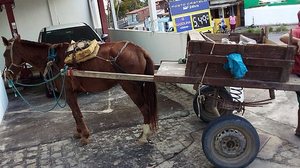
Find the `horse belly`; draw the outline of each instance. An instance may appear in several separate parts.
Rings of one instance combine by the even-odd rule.
[[[98,92],[107,90],[118,84],[119,83],[115,80],[105,79],[85,78],[79,78],[79,82],[80,82],[82,88],[81,89],[88,92]]]

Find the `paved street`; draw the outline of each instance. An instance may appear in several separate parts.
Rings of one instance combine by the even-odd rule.
[[[191,107],[192,96],[173,85],[168,84],[166,85],[162,84],[159,88],[159,103],[160,119],[159,124],[160,128],[156,135],[152,139],[153,144],[145,145],[139,145],[136,140],[140,133],[142,118],[137,109],[125,93],[118,88],[100,94],[88,95],[81,95],[80,100],[86,121],[92,132],[91,143],[86,146],[81,147],[78,141],[72,138],[72,134],[74,127],[74,121],[68,108],[58,109],[47,113],[43,113],[28,109],[24,103],[10,95],[10,100],[9,109],[5,116],[4,122],[1,126],[1,146],[0,167],[14,167],[16,166],[43,167],[145,167],[154,165],[163,167],[167,166],[184,167],[188,161],[191,167],[198,167],[200,164],[206,167],[210,167],[210,164],[203,155],[199,141],[204,124],[199,121],[192,112]],[[28,96],[34,97],[33,103],[38,103],[42,107],[46,107],[50,104],[46,98],[43,98],[42,89],[38,91],[28,91],[24,90]],[[105,113],[108,105],[107,99],[111,99],[111,113]],[[109,98],[101,101],[94,105],[100,98],[105,98],[110,94]],[[190,158],[191,151],[194,158]],[[40,96],[32,96],[41,94]]]
[[[125,93],[117,87],[109,91],[98,94],[80,95],[80,103],[87,123],[92,133],[90,144],[82,147],[77,140],[71,136],[75,125],[68,107],[56,109],[47,113],[39,112],[33,109],[29,109],[20,99],[10,95],[9,108],[4,120],[0,127],[0,167],[128,167],[213,167],[204,156],[201,145],[201,135],[206,125],[197,118],[192,109],[192,95],[172,84],[161,84],[159,86],[159,124],[160,128],[156,135],[152,137],[152,144],[139,145],[136,140],[141,131],[142,118],[137,109]],[[273,103],[261,108],[251,108],[246,110],[245,116],[256,128],[264,145],[257,158],[249,167],[297,167],[300,163],[300,139],[293,135],[296,123],[296,100],[294,92],[276,92],[276,98]],[[42,108],[50,107],[51,102],[43,94],[43,88],[35,90],[23,90],[24,95],[31,98],[31,102]],[[268,96],[268,92],[264,90],[255,90],[249,89],[245,91],[247,101],[261,99]]]

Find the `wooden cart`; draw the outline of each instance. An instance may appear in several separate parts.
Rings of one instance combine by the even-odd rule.
[[[218,167],[244,167],[250,164],[256,157],[260,148],[259,137],[255,129],[250,122],[243,118],[232,114],[234,110],[241,111],[246,104],[236,101],[234,101],[224,86],[233,86],[247,88],[253,88],[270,89],[270,98],[275,98],[274,90],[300,91],[300,78],[289,73],[290,68],[293,62],[294,47],[288,46],[279,46],[272,44],[260,44],[244,46],[243,45],[223,44],[216,42],[208,41],[197,33],[194,37],[192,32],[189,40],[187,56],[187,64],[179,64],[178,62],[166,61],[162,61],[155,75],[148,75],[130,74],[101,72],[81,71],[73,70],[73,76],[125,80],[190,84],[194,84],[194,88],[197,92],[193,101],[196,114],[204,121],[211,121],[203,133],[202,138],[202,146],[205,154],[209,161]],[[230,52],[237,52],[242,53],[245,63],[249,68],[248,76],[242,79],[234,79],[229,72],[225,71],[222,66],[226,61],[226,55]],[[257,38],[256,40],[263,43],[271,43],[262,35],[258,35],[251,38]],[[211,40],[216,41],[225,35],[207,37]],[[213,45],[217,49],[215,53],[210,51]],[[232,38],[236,38],[235,34]],[[259,104],[263,102],[255,102]]]

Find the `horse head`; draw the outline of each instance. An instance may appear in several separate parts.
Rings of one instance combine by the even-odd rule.
[[[19,42],[20,40],[20,36],[17,36],[17,37],[10,39],[9,40],[4,37],[2,37],[3,44],[5,45],[6,49],[3,54],[5,61],[5,66],[3,74],[6,80],[7,79],[13,79],[17,78],[18,75],[22,68],[25,63],[22,58],[14,54],[14,43]]]

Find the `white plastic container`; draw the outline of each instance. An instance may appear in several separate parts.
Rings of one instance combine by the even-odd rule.
[[[5,111],[6,112],[8,105],[8,99],[6,91],[2,77],[0,77],[0,125],[3,119]],[[0,71],[0,74],[2,74],[2,71]]]

